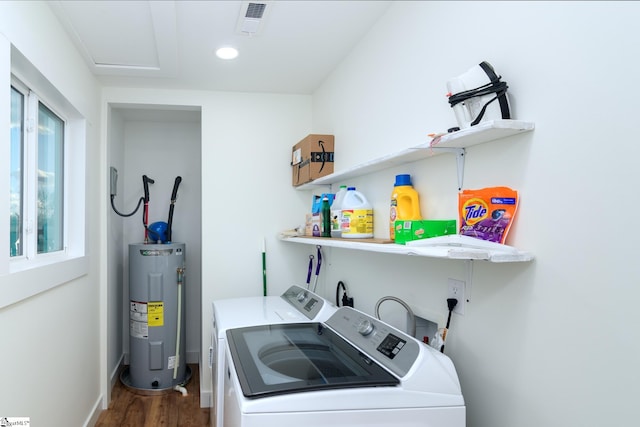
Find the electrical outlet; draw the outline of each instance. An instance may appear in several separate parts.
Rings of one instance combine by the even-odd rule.
[[[466,299],[465,298],[465,283],[466,282],[450,278],[448,280],[448,293],[447,298],[454,298],[458,301],[456,306],[452,312],[462,315],[464,315]]]

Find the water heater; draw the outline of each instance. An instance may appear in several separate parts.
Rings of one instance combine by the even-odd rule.
[[[185,351],[185,300],[184,296],[185,276],[185,243],[153,244],[129,244],[129,346],[130,352],[129,367],[122,372],[121,379],[124,385],[143,394],[153,394],[171,390],[186,383],[192,374],[186,364]]]

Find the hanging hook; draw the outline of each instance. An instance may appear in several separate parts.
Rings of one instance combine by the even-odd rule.
[[[312,272],[313,270],[313,261],[314,257],[313,255],[309,255],[309,259],[308,272],[306,283],[307,287],[307,290],[309,290]]]
[[[322,262],[322,259],[321,246],[319,245],[316,246],[317,250],[317,258],[318,258],[315,275],[313,288],[312,291],[315,292],[320,271]]]

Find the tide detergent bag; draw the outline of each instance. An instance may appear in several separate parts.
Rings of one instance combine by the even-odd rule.
[[[518,192],[508,187],[491,187],[477,190],[464,190],[459,193],[459,209],[460,225],[459,234],[494,242],[504,244],[518,207]]]

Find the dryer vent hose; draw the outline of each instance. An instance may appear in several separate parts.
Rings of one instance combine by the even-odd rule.
[[[377,301],[375,308],[375,314],[377,319],[381,320],[379,312],[379,308],[383,301],[391,300],[397,302],[405,308],[409,314],[411,319],[411,326],[408,332],[414,338],[416,334],[416,322],[415,315],[409,305],[402,300],[396,297],[392,296],[386,296]]]

